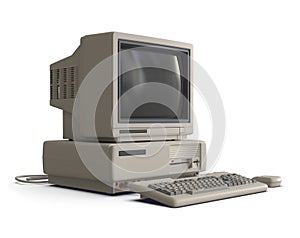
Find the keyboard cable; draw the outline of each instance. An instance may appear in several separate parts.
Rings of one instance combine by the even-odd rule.
[[[15,179],[18,182],[24,183],[37,184],[43,184],[48,183],[48,175],[18,175],[20,176],[16,176]]]

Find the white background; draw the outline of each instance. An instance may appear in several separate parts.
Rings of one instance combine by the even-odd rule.
[[[0,12],[1,36],[0,40],[1,80],[0,106],[1,110],[1,221],[2,237],[39,237],[126,237],[198,237],[202,236],[243,237],[295,237],[299,236],[298,222],[299,218],[299,172],[300,113],[299,109],[300,95],[300,8],[299,1],[258,0],[244,1],[239,0],[181,1],[128,1],[29,1],[1,1]],[[249,176],[268,174],[283,176],[283,188],[271,189],[266,193],[175,209],[168,208],[135,201],[140,197],[136,194],[114,197],[48,186],[18,185],[14,183],[14,176],[20,174],[34,174],[42,172],[42,144],[44,140],[62,138],[62,111],[49,106],[49,65],[54,62],[71,54],[77,48],[81,36],[107,31],[118,31],[193,43],[195,58],[212,77],[222,97],[226,113],[226,138],[220,159],[214,170],[234,172]],[[202,100],[197,103],[201,138],[209,143],[211,134],[211,125],[208,112]]]

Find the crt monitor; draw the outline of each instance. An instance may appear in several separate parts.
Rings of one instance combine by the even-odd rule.
[[[192,52],[192,45],[185,43],[154,38],[113,32],[83,36],[80,45],[71,56],[52,64],[50,68],[50,86],[51,96],[50,105],[63,109],[64,129],[64,138],[73,139],[84,139],[106,141],[132,141],[163,140],[178,140],[193,132],[192,115],[192,66],[191,62]],[[99,94],[97,105],[94,110],[87,110],[93,104],[87,100],[95,92]]]

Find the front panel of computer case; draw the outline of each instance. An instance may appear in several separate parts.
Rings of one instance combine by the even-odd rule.
[[[200,172],[205,170],[206,160],[206,147],[204,141],[175,141],[153,142],[149,143],[145,142],[131,143],[106,143],[80,142],[61,140],[56,141],[45,141],[43,151],[43,162],[44,172],[48,174],[50,183],[68,187],[72,187],[107,193],[116,193],[128,190],[126,186],[129,182],[149,180],[160,178],[174,178],[190,176],[195,176]]]

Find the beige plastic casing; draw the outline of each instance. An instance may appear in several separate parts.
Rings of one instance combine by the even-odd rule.
[[[193,176],[199,172],[205,170],[206,160],[206,147],[204,141],[176,141],[156,142],[146,143],[148,142],[130,143],[107,143],[85,142],[78,142],[62,140],[56,141],[48,141],[44,142],[43,155],[43,164],[44,172],[49,175],[49,182],[55,184],[65,186],[78,188],[106,193],[115,193],[119,192],[118,187],[120,183],[124,184],[133,181],[139,181],[150,180],[156,178],[171,177],[176,178],[182,176]],[[144,151],[144,154],[136,155],[131,155],[135,150]],[[103,150],[103,154],[99,153],[99,146]],[[84,151],[81,155],[79,151]]]
[[[50,104],[63,110],[63,138],[74,139],[72,126],[76,126],[79,132],[76,139],[85,140],[95,140],[93,128],[86,120],[86,115],[80,115],[75,120],[76,125],[72,125],[72,115],[74,100],[76,93],[82,82],[90,71],[98,64],[107,58],[118,53],[118,40],[133,41],[152,44],[175,47],[189,50],[191,59],[193,56],[193,48],[191,44],[168,40],[115,32],[109,32],[100,34],[88,35],[81,38],[80,45],[75,52],[71,56],[50,65],[51,75],[51,97]],[[193,119],[192,110],[190,110],[189,122],[179,123],[161,123],[159,125],[144,123],[119,123],[117,114],[119,110],[113,110],[118,100],[118,86],[117,82],[118,74],[118,64],[117,57],[112,57],[112,61],[106,66],[105,75],[99,75],[99,83],[104,82],[103,78],[110,78],[112,83],[106,89],[100,99],[95,115],[95,127],[97,136],[100,141],[114,141],[118,142],[125,141],[135,141],[156,140],[180,140],[185,138],[187,134],[192,134],[193,130]],[[193,85],[193,64],[189,63],[190,87]],[[146,132],[140,133],[119,133],[123,130],[143,130]],[[191,88],[190,93],[190,108],[193,108],[193,91]],[[103,84],[103,87],[107,86]]]
[[[182,194],[174,196],[170,196],[165,194],[148,188],[148,185],[161,182],[175,182],[170,178],[168,179],[160,179],[149,181],[133,182],[129,184],[129,188],[133,191],[140,193],[142,198],[150,198],[158,202],[166,205],[172,207],[180,207],[195,204],[213,201],[222,199],[229,198],[251,194],[267,191],[268,186],[266,184],[258,182],[250,184],[235,186],[222,190],[217,190],[205,192],[193,195],[187,194]],[[229,174],[226,172],[214,172],[201,176],[214,176],[218,177],[224,174]]]

